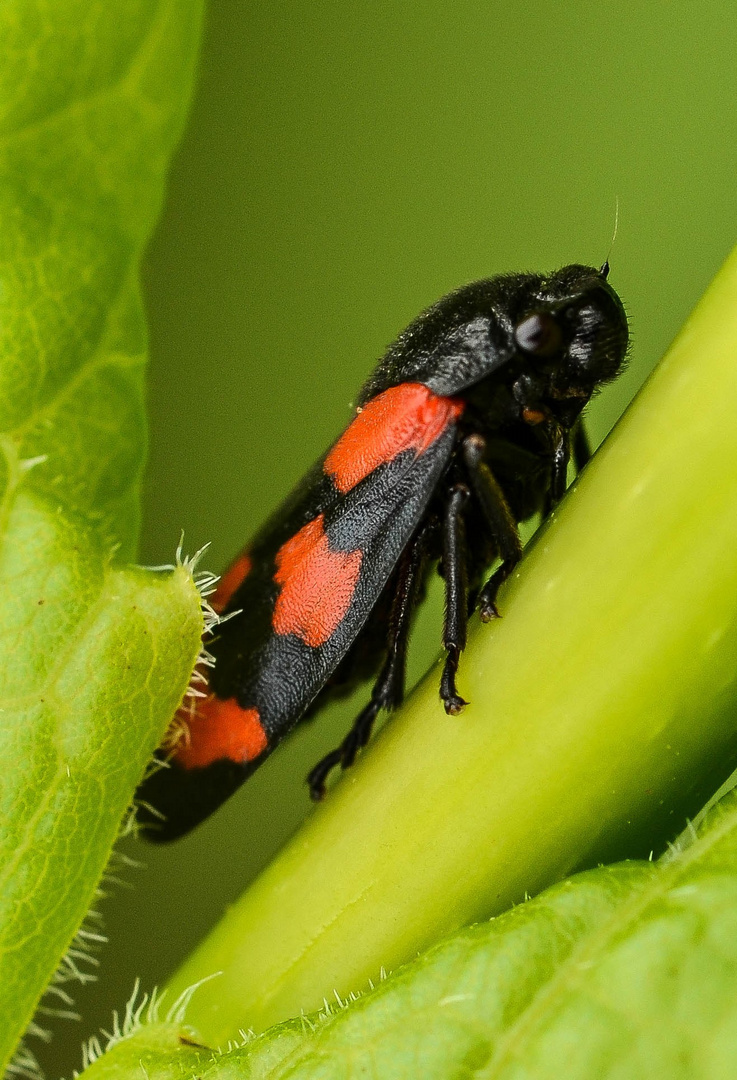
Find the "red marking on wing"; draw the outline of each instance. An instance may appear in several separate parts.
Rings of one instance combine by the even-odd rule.
[[[218,760],[227,759],[240,763],[244,763],[255,759],[266,749],[268,740],[256,708],[241,708],[234,698],[224,700],[212,695],[200,702],[191,715],[183,715],[184,710],[180,710],[179,717],[186,723],[186,729],[176,746],[173,757],[184,769],[203,768]]]
[[[357,549],[350,552],[332,551],[329,547],[328,538],[324,530],[324,516],[321,514],[282,545],[276,555],[275,581],[281,586],[273,614],[273,628],[277,634],[295,634],[311,647],[323,645],[331,636],[349,609],[360,571],[363,552]]]
[[[252,561],[248,554],[242,553],[233,562],[222,576],[215,591],[210,600],[211,605],[217,613],[221,613],[225,608],[233,595],[251,571]]]
[[[418,456],[427,450],[451,422],[457,419],[463,411],[465,405],[460,400],[437,395],[421,383],[402,383],[381,393],[367,403],[328,453],[324,465],[325,472],[333,478],[336,487],[342,494],[349,491],[381,464],[391,461],[403,451],[413,448]]]

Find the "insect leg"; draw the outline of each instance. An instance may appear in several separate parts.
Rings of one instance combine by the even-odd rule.
[[[463,484],[456,484],[451,490],[444,516],[442,537],[443,543],[442,567],[445,580],[445,615],[443,635],[443,644],[447,654],[440,684],[440,695],[448,715],[457,715],[467,703],[457,692],[455,681],[460,655],[466,643],[466,632],[468,612],[467,561],[463,517],[463,508],[470,495],[469,489]]]
[[[587,431],[583,420],[581,418],[575,427],[573,437],[573,458],[577,474],[583,469],[590,459],[591,455],[591,449]]]
[[[324,757],[308,774],[307,780],[313,800],[318,801],[325,796],[325,782],[331,770],[339,765],[344,769],[352,765],[359,750],[368,743],[376,717],[382,708],[391,709],[401,703],[404,695],[406,657],[411,618],[417,597],[417,588],[422,576],[426,553],[426,529],[422,529],[411,542],[400,560],[396,591],[393,599],[389,621],[388,652],[380,673],[373,688],[370,701],[357,717],[350,731],[339,747]]]
[[[567,471],[570,449],[568,442],[563,445],[564,436],[560,435],[554,449],[552,482],[544,503],[543,512],[543,517],[547,517],[565,492]],[[587,433],[585,429],[583,420],[579,420],[574,429],[572,442],[573,458],[577,475],[590,460],[591,450]]]
[[[516,523],[502,490],[491,470],[483,460],[486,443],[481,435],[471,435],[464,440],[462,446],[464,458],[475,495],[482,509],[502,563],[484,586],[479,594],[478,605],[480,617],[485,622],[499,615],[495,602],[499,587],[509,576],[521,558],[522,548]]]
[[[569,436],[565,430],[559,427],[555,433],[555,440],[553,445],[551,487],[550,494],[551,508],[555,506],[562,498],[565,493],[567,484],[567,473],[570,456]]]

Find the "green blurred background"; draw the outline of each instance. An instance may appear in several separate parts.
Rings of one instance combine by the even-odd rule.
[[[647,374],[737,238],[737,9],[722,0],[617,3],[402,0],[349,4],[328,0],[250,3],[217,0],[208,14],[200,82],[187,134],[175,163],[165,213],[144,269],[151,331],[151,452],[146,488],[142,561],[151,564],[171,561],[183,528],[187,552],[212,540],[205,565],[219,571],[345,423],[356,390],[388,342],[420,309],[462,282],[508,270],[551,269],[570,260],[601,264],[610,247],[617,196],[621,214],[610,274],[631,315],[634,349],[629,372],[591,406],[591,430],[600,441]],[[52,1078],[80,1066],[79,1043],[122,1007],[138,974],[146,989],[163,980],[310,811],[303,774],[350,723],[356,702],[336,707],[281,749],[226,807],[189,838],[165,850],[127,841],[123,851],[146,865],[122,871],[130,888],[113,885],[103,907],[111,941],[102,954],[98,983],[75,994],[85,1022],[58,1026],[54,1043],[41,1054]],[[414,642],[413,671],[417,675],[438,647],[440,606],[433,595]]]

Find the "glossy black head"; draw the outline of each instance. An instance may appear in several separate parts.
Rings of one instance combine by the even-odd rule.
[[[538,280],[538,284],[525,290],[523,310],[518,309],[513,318],[513,333],[518,359],[527,362],[547,383],[549,395],[554,399],[578,397],[588,399],[597,387],[618,375],[623,365],[628,345],[627,319],[621,301],[606,279],[607,266],[600,270],[580,265],[571,265]]]

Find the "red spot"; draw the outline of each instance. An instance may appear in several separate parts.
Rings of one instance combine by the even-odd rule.
[[[222,576],[212,597],[209,602],[216,612],[221,613],[229,602],[232,596],[249,574],[252,567],[252,562],[248,554],[242,553],[233,562]]]
[[[268,740],[256,708],[241,708],[234,698],[224,700],[212,695],[200,702],[190,715],[183,715],[184,710],[180,710],[179,717],[186,722],[186,731],[177,743],[173,758],[185,769],[203,768],[221,759],[228,759],[242,764],[255,759],[266,749]]]
[[[457,399],[436,395],[424,385],[417,383],[405,383],[390,388],[368,402],[328,453],[324,466],[325,472],[333,477],[336,488],[345,494],[381,464],[389,462],[406,449],[414,449],[418,456],[427,450],[451,422],[455,421],[463,412],[464,404]]]
[[[351,603],[360,571],[362,554],[359,549],[349,552],[331,551],[324,528],[324,518],[321,514],[283,544],[277,553],[275,580],[281,587],[274,609],[273,626],[278,635],[295,634],[311,647],[323,645],[331,636],[345,615]]]

